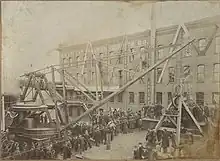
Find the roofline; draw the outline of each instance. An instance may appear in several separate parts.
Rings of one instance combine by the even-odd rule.
[[[211,26],[211,25],[220,24],[220,15],[216,15],[216,16],[202,18],[202,19],[191,21],[185,23],[186,27],[191,29],[195,28]],[[95,46],[106,44],[113,44],[121,43],[125,35],[120,35],[122,36],[118,36],[110,38],[106,38],[92,41],[92,44]],[[156,29],[156,34],[159,35],[168,34],[174,32],[178,27],[178,25],[173,25],[169,26],[163,27]],[[128,40],[132,40],[138,38],[136,37],[141,37],[141,38],[150,36],[150,29],[144,31],[126,35]],[[59,46],[59,50],[67,50],[71,48],[79,48],[86,47],[87,43],[81,43],[83,44],[67,45],[68,46],[61,45]]]

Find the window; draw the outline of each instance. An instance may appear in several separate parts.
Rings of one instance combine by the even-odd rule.
[[[119,78],[122,78],[122,70],[119,70]]]
[[[197,68],[197,81],[202,83],[203,81],[204,83],[205,75],[205,65],[198,65]]]
[[[162,92],[156,92],[156,103],[158,104],[162,104]]]
[[[132,74],[133,76],[132,70],[133,69],[129,69],[129,80],[132,80]]]
[[[69,66],[70,66],[74,65],[72,64],[73,62],[72,61],[72,57],[69,57]]]
[[[220,36],[219,36],[215,38],[216,42],[215,40],[216,44],[215,43],[216,47],[215,45],[216,48],[216,51],[214,51],[218,54],[220,54]]]
[[[131,50],[131,55],[129,57],[129,62],[132,62],[134,60],[135,56],[135,49],[133,48],[129,49]]]
[[[213,70],[213,79],[215,82],[219,82],[220,80],[220,63],[216,63],[215,65],[214,63]]]
[[[147,67],[147,61],[146,60],[142,60],[142,65],[141,63],[142,69],[148,68]]]
[[[157,59],[158,60],[162,59],[163,57],[163,52],[162,45],[158,45]]]
[[[212,95],[212,103],[215,104],[220,104],[220,92],[213,92]]]
[[[114,102],[114,97],[111,97],[109,101],[112,102]]]
[[[129,92],[129,103],[134,103],[134,92]]]
[[[189,75],[191,71],[190,70],[190,66],[189,65],[185,65],[183,68],[184,77],[187,77]]]
[[[122,85],[122,70],[117,71],[119,72],[119,85]]]
[[[172,99],[172,93],[170,92],[168,92],[168,105],[171,103]]]
[[[79,63],[79,56],[76,56],[76,67],[78,67]]]
[[[159,80],[160,76],[162,72],[162,68],[157,68],[157,83]],[[162,83],[162,78],[161,81]]]
[[[196,92],[196,103],[199,105],[204,105],[204,92]]]
[[[169,69],[169,82],[172,82],[170,83],[174,82],[175,78],[175,71],[174,67],[169,67],[168,71]]]
[[[139,103],[145,103],[145,93],[143,92],[139,92]]]
[[[198,40],[199,46],[199,50],[201,51],[205,50],[206,46],[206,39],[204,38],[202,38]]]
[[[123,102],[123,95],[124,94],[120,93],[118,95],[118,102]]]

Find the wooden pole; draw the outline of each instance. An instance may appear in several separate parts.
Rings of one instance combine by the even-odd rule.
[[[64,106],[65,120],[65,121],[68,125],[69,120],[68,119],[67,104],[66,100],[67,102],[66,93],[65,79],[64,74],[65,76],[64,63],[62,63],[62,70],[61,74],[62,80],[63,92]]]
[[[156,62],[155,60],[156,54],[156,49],[155,51],[156,43],[156,22],[155,5],[157,4],[153,3],[152,2],[151,13],[151,46],[152,50],[151,55],[151,63],[150,63],[152,67]],[[151,103],[155,104],[155,83],[156,71],[154,68],[151,73],[151,79],[150,77],[151,85]]]
[[[55,98],[52,99],[56,101],[54,101],[55,105],[55,113],[56,117],[55,115],[56,119],[56,124],[57,130],[59,133],[60,129],[60,125],[58,111],[57,107],[58,109],[57,104],[57,99],[53,99]],[[52,79],[53,87],[53,91],[54,93],[56,89],[55,76],[55,72],[54,67],[51,68],[52,74]],[[52,97],[54,97],[53,94]],[[54,94],[55,96],[55,93]]]

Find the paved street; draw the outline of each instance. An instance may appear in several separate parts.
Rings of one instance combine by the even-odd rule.
[[[95,146],[91,149],[87,151],[84,153],[84,157],[91,159],[132,159],[133,155],[133,147],[139,143],[137,142],[144,142],[145,134],[146,136],[146,131],[140,131],[142,132],[137,132],[126,134],[120,134],[120,135],[115,137],[111,144],[111,150],[106,150],[106,145],[102,145],[99,147],[95,147]]]

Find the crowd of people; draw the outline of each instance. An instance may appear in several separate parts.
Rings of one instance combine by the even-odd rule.
[[[74,156],[80,157],[83,152],[94,146],[100,146],[101,144],[105,144],[107,149],[110,149],[110,142],[120,133],[127,134],[125,133],[133,132],[134,129],[142,130],[142,118],[146,117],[159,120],[164,112],[170,112],[174,114],[176,110],[171,108],[169,111],[163,110],[165,109],[160,103],[155,105],[144,105],[142,109],[134,113],[130,108],[126,111],[119,109],[112,109],[108,111],[105,111],[102,109],[97,110],[90,114],[91,118],[90,122],[79,122],[66,130],[62,133],[58,140],[54,139],[47,142],[34,142],[30,145],[25,142],[18,142],[14,140],[9,137],[5,137],[2,147],[3,151],[2,155],[8,159],[55,159],[61,156],[65,159],[71,158]],[[172,156],[173,149],[176,149],[175,137],[174,133],[163,130],[153,131],[155,130],[148,130],[146,137],[146,143],[139,143],[139,145],[135,147],[134,154],[134,159],[142,159],[156,157],[160,154],[164,153],[168,153]],[[195,110],[201,111],[200,107],[195,106],[192,110],[192,112],[199,121],[198,114],[199,112]],[[202,110],[204,115],[205,108]],[[183,116],[183,124],[185,124]],[[208,115],[206,110],[206,115]],[[177,148],[181,149],[180,147]]]
[[[134,147],[133,155],[133,159],[137,159],[139,160],[143,159],[154,160],[160,158],[174,158],[176,150],[178,149],[178,156],[186,157],[191,156],[191,152],[189,148],[193,143],[194,139],[192,133],[188,131],[185,129],[180,129],[182,130],[182,134],[186,134],[184,140],[181,140],[181,143],[178,147],[175,140],[176,136],[174,132],[168,131],[165,129],[163,130],[157,130],[159,131],[152,130],[148,130],[145,138],[145,142],[143,143],[140,142],[137,146]]]
[[[57,140],[51,140],[47,142],[33,142],[31,146],[25,142],[21,143],[8,137],[5,139],[2,147],[3,149],[3,158],[10,159],[55,159],[61,156],[65,159],[71,158],[73,156],[81,156],[82,153],[87,150],[93,146],[100,146],[101,144],[105,144],[108,150],[110,147],[110,142],[120,133],[124,133],[124,134],[132,132],[135,128],[141,130],[142,126],[141,116],[142,118],[142,111],[134,112],[130,109],[124,111],[117,109],[106,111],[101,109],[98,111],[94,111],[91,115],[91,119],[90,123],[86,122],[79,122],[73,126],[61,133],[61,139]]]

